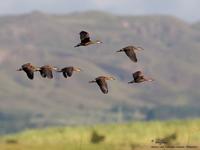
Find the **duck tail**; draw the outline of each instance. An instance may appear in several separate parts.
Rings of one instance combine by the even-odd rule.
[[[147,80],[151,82],[154,81],[156,81],[152,78],[148,78]]]
[[[97,81],[93,80],[91,81],[88,82],[90,83],[95,83]]]
[[[73,47],[78,47],[82,45],[80,43],[76,45]]]
[[[134,79],[133,81],[128,82],[128,84],[130,84],[134,83]]]

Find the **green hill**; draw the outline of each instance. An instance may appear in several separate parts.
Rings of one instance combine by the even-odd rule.
[[[181,121],[173,121],[161,122],[157,121],[151,122],[139,122],[123,124],[118,124],[102,125],[79,127],[81,126],[71,127],[67,127],[49,128],[42,130],[30,130],[14,135],[10,135],[5,137],[1,137],[0,144],[1,150],[10,150],[14,149],[27,150],[25,149],[34,150],[62,150],[66,149],[75,150],[81,149],[82,150],[122,150],[141,150],[154,149],[151,147],[158,147],[155,149],[162,149],[161,147],[163,146],[170,149],[169,147],[177,147],[175,149],[187,149],[186,145],[194,148],[191,149],[199,149],[200,143],[200,127],[199,129],[200,121],[198,120],[183,120]],[[162,143],[155,143],[160,141]]]
[[[29,127],[42,127],[50,125],[87,124],[102,122],[117,122],[137,119],[140,120],[184,118],[191,117],[198,117],[200,114],[199,108],[200,104],[199,98],[200,78],[199,62],[200,50],[200,33],[198,29],[198,24],[193,25],[173,17],[169,16],[120,16],[99,12],[95,12],[75,13],[63,15],[52,15],[39,12],[33,12],[29,14],[10,16],[4,16],[0,17],[0,80],[1,87],[0,94],[0,121],[3,122],[0,126],[0,134],[17,131]],[[60,74],[55,74],[55,80],[49,80],[41,79],[40,75],[36,74],[34,81],[29,81],[24,73],[20,73],[15,71],[22,63],[30,62],[39,66],[46,64],[52,64],[56,66],[61,67],[72,65],[82,68],[83,72],[76,74],[69,80],[64,79]],[[109,74],[114,75],[118,80],[109,83],[109,95],[103,95],[99,90],[97,86],[88,84],[88,81],[102,74]],[[133,64],[124,54],[115,54],[116,50],[131,44],[141,46],[146,50],[138,54],[139,63]],[[82,30],[86,30],[90,32],[93,39],[102,39],[103,45],[95,45],[87,47],[76,48],[72,47],[79,42],[79,37],[78,33]],[[127,83],[132,77],[131,73],[140,69],[144,70],[145,74],[154,78],[156,82],[137,85],[128,85]],[[159,113],[164,109],[166,113]]]

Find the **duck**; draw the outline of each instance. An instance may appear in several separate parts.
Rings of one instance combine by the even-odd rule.
[[[100,76],[96,78],[94,78],[96,79],[88,82],[91,83],[97,83],[97,84],[100,88],[100,90],[104,93],[102,94],[107,94],[108,92],[108,86],[106,81],[109,80],[115,80],[115,78],[111,76]]]
[[[81,69],[76,67],[70,66],[69,67],[65,67],[60,70],[56,71],[58,72],[62,72],[64,77],[66,78],[71,77],[74,72],[80,72],[81,70]]]
[[[27,64],[24,64],[20,67],[22,68],[17,69],[17,71],[24,71],[27,75],[27,77],[31,80],[35,79],[34,78],[34,72],[38,71],[41,69],[37,67],[30,63],[25,63]]]
[[[151,78],[147,78],[143,75],[142,71],[136,71],[136,72],[132,74],[133,78],[133,80],[127,83],[130,83],[128,84],[135,83],[141,83],[146,81],[150,81],[150,82],[155,80]]]
[[[125,53],[132,61],[136,63],[138,61],[135,51],[145,50],[141,47],[132,46],[128,46],[126,47],[125,47],[117,51],[118,52],[125,52]]]
[[[90,38],[90,37],[89,33],[85,31],[82,31],[78,34],[80,34],[80,37],[81,43],[80,43],[73,47],[86,46],[93,44],[98,44],[102,43],[102,42],[98,40],[92,41]]]
[[[53,71],[58,71],[59,69],[59,68],[49,65],[45,65],[41,67],[40,66],[39,71],[40,73],[43,78],[45,78],[52,79],[53,77]]]

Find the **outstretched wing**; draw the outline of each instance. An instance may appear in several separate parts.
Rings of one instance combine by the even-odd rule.
[[[127,50],[126,48],[125,52],[128,57],[134,62],[137,62],[136,52],[135,54],[134,50],[128,49]]]
[[[104,80],[106,79],[97,79],[96,81],[101,90],[104,94],[107,94],[108,92],[108,86],[106,81]]]
[[[137,72],[133,73],[133,78],[136,79],[142,76],[143,76],[141,71],[135,71]]]
[[[66,70],[67,75],[70,77],[72,76],[73,72],[73,67],[68,67]]]
[[[90,41],[90,37],[88,32],[84,31],[81,31],[80,33],[80,37],[81,43],[86,43]]]
[[[44,69],[40,69],[40,73],[43,78],[46,78],[46,74]]]
[[[123,49],[126,50],[145,50],[143,48],[139,46],[140,47],[138,47],[131,45],[132,46],[128,46]]]
[[[45,71],[47,78],[52,79],[53,77],[53,75],[52,70],[48,69],[45,69]]]
[[[47,68],[41,68],[40,73],[43,78],[48,77],[46,78],[52,79],[53,78],[53,74],[51,70]]]
[[[63,75],[66,79],[67,77],[67,73],[65,72],[63,72]]]
[[[32,80],[33,80],[34,76],[34,72],[31,70],[27,68],[22,69],[26,72],[28,78]]]

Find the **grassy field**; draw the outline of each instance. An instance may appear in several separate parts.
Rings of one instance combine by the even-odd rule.
[[[146,122],[137,122],[122,124],[114,124],[104,125],[73,127],[63,127],[51,128],[36,130],[29,130],[13,135],[4,136],[0,138],[0,149],[3,150],[130,150],[155,149],[161,149],[162,144],[160,145],[154,142],[157,138],[167,141],[167,146],[180,146],[176,149],[200,149],[200,120],[181,120],[177,121],[170,121],[162,122],[158,121]],[[187,145],[194,146],[198,147],[186,148]]]

